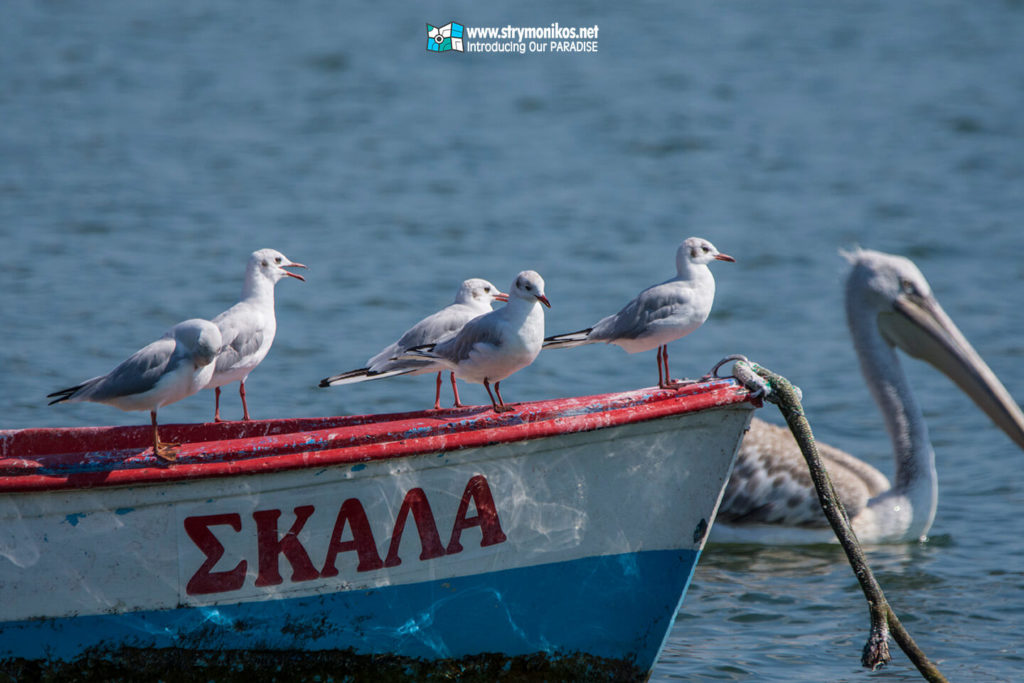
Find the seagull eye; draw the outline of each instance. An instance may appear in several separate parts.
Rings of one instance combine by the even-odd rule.
[[[282,258],[280,257],[276,257],[275,259],[275,263],[279,264],[282,262]]]
[[[485,293],[489,293],[491,290],[491,288],[489,287],[485,287],[484,290]]]
[[[707,254],[710,250],[708,246],[706,245],[705,245],[701,247],[703,252]]]

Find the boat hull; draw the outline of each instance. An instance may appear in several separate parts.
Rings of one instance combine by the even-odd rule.
[[[381,664],[382,657],[407,674],[421,679],[430,671],[465,671],[525,665],[551,671],[643,679],[656,660],[692,575],[751,411],[744,401],[545,437],[504,440],[497,432],[490,443],[390,457],[335,458],[329,464],[171,481],[142,477],[138,484],[0,493],[0,583],[7,598],[0,627],[0,660],[6,670],[95,666],[139,672],[147,667],[224,665],[237,672],[240,665],[231,655],[244,653],[329,672]],[[549,419],[572,421],[579,413],[571,409]],[[345,430],[323,441],[337,445]]]

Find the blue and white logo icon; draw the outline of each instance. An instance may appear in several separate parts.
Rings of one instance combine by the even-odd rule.
[[[428,35],[427,46],[427,51],[440,52],[455,51],[464,52],[463,36],[464,32],[464,25],[457,23],[451,22],[443,26],[434,26],[428,23],[426,26]]]

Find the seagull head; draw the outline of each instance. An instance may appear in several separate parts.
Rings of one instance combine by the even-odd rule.
[[[487,280],[476,278],[471,278],[464,281],[460,286],[455,299],[456,303],[480,306],[490,309],[493,301],[508,302],[508,296]]]
[[[304,277],[296,273],[290,272],[285,268],[308,268],[305,265],[291,261],[279,251],[267,248],[258,250],[252,253],[247,270],[257,273],[275,283],[285,277],[291,277],[305,281]]]
[[[213,323],[207,320],[195,318],[184,321],[174,326],[170,331],[177,344],[181,346],[192,359],[197,368],[205,367],[211,363],[221,351],[223,347],[222,338],[219,328]]]
[[[687,264],[705,265],[714,260],[729,262],[735,262],[734,258],[719,251],[710,241],[699,237],[690,237],[683,241],[677,251],[677,269],[682,273]]]
[[[529,270],[518,273],[509,295],[532,303],[538,301],[550,309],[551,305],[544,292],[544,280],[536,271]]]

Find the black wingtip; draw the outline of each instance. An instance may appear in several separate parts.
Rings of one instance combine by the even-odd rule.
[[[548,337],[543,340],[545,343],[562,341],[568,338],[576,337],[578,335],[588,335],[593,331],[593,327],[572,332],[559,334]]]
[[[73,387],[69,387],[52,393],[47,395],[46,398],[55,398],[47,404],[52,405],[69,400],[83,385],[78,385]]]
[[[333,383],[337,381],[360,376],[372,376],[374,373],[367,368],[361,368],[352,370],[333,376],[328,377],[321,380],[318,386],[322,388],[333,386]]]

